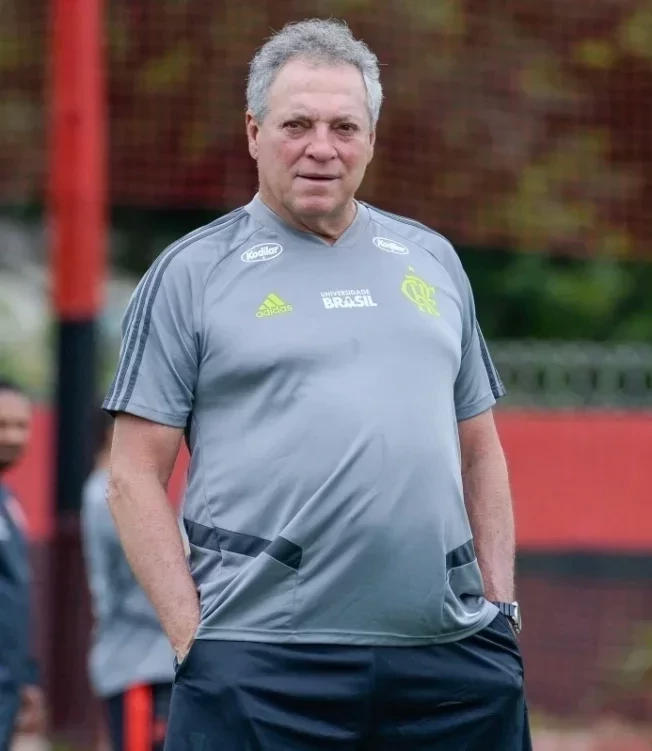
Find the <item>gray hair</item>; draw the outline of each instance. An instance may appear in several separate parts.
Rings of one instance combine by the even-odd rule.
[[[301,59],[314,64],[335,65],[352,65],[360,71],[366,88],[368,109],[372,127],[376,127],[383,98],[378,58],[364,42],[356,39],[344,21],[311,19],[289,24],[273,36],[260,48],[251,61],[246,92],[247,106],[257,121],[262,122],[267,112],[267,99],[269,90],[280,69],[292,59]]]

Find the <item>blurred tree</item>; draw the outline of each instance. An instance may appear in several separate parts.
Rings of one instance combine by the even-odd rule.
[[[472,250],[467,248],[459,251],[475,292],[477,314],[488,339],[518,338],[611,341],[652,341],[652,264],[620,261],[613,259],[579,260],[541,254],[519,254],[502,251]]]
[[[584,337],[602,340],[652,340],[652,267],[624,261],[637,256],[652,258],[652,0],[594,0],[590,3],[504,1],[498,5],[474,0],[443,0],[435,4],[411,0],[244,0],[238,3],[207,3],[202,0],[115,0],[108,5],[107,37],[110,62],[111,194],[114,205],[114,260],[123,269],[138,276],[168,243],[227,209],[246,201],[255,187],[254,163],[248,158],[243,131],[244,87],[249,57],[266,36],[289,20],[312,16],[343,16],[380,56],[386,93],[377,154],[364,185],[363,196],[383,208],[412,216],[442,231],[460,246],[477,296],[479,314],[488,337]],[[42,196],[44,184],[44,93],[47,46],[47,16],[38,0],[7,0],[0,5],[0,202],[23,206]]]
[[[203,0],[117,0],[108,4],[107,35],[110,61],[111,191],[114,204],[172,208],[235,206],[243,202],[255,186],[254,166],[247,154],[243,134],[244,87],[249,57],[265,37],[288,21],[313,16],[341,16],[374,48],[382,62],[387,102],[380,122],[378,153],[363,190],[367,200],[434,225],[460,243],[575,255],[652,256],[652,63],[652,0],[593,0],[589,2],[506,0],[498,4],[468,0],[377,0],[243,0],[237,3],[207,3]],[[3,89],[0,117],[0,201],[15,202],[40,194],[43,188],[44,118],[43,99],[47,19],[39,0],[6,0],[0,4],[0,83]]]

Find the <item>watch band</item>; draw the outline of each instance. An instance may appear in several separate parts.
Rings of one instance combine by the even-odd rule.
[[[516,602],[505,602],[495,601],[493,603],[504,616],[509,620],[517,634],[521,633],[522,625],[521,616],[519,604]]]

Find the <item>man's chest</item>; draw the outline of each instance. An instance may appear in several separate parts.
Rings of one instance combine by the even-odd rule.
[[[444,268],[427,254],[406,258],[373,254],[356,254],[356,250],[317,253],[312,249],[304,254],[297,252],[257,264],[238,264],[235,258],[207,289],[201,332],[202,363],[209,374],[222,376],[258,377],[274,368],[295,372],[299,369],[336,369],[344,363],[356,365],[364,372],[382,367],[431,368],[453,373],[459,368],[463,313],[459,296]]]

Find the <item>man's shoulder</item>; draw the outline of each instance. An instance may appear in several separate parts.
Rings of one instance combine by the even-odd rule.
[[[12,502],[17,502],[16,494],[11,487],[4,483],[0,482],[0,506],[6,506]]]
[[[188,233],[167,246],[152,263],[146,275],[152,277],[161,275],[168,270],[174,273],[184,270],[188,272],[197,272],[203,276],[206,272],[206,267],[214,265],[223,260],[244,243],[259,229],[244,206],[240,207],[215,220]]]
[[[413,219],[396,214],[365,203],[370,213],[371,218],[375,225],[406,239],[422,247],[435,256],[442,262],[457,259],[457,254],[450,240],[435,229]]]
[[[27,533],[27,518],[14,492],[6,485],[0,483],[0,511],[4,511],[13,521],[16,527],[23,533]]]

